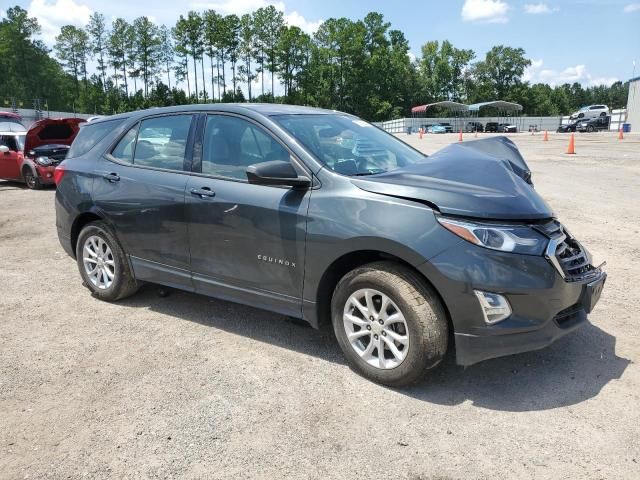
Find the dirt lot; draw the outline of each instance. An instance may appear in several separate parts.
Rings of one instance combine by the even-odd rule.
[[[119,304],[106,304],[92,298],[81,285],[75,264],[59,247],[54,227],[53,190],[34,192],[0,181],[0,478],[141,478],[449,478],[640,478],[640,341],[638,333],[640,302],[640,135],[630,135],[621,143],[611,134],[577,135],[577,156],[566,156],[567,135],[553,135],[547,144],[541,136],[513,135],[533,170],[535,185],[571,230],[599,260],[608,260],[609,279],[602,300],[591,317],[591,324],[542,351],[489,361],[463,370],[450,361],[419,385],[402,391],[380,387],[357,376],[345,364],[330,332],[319,332],[256,309],[179,292],[162,299],[152,287]],[[457,139],[457,135],[428,136],[421,141],[416,135],[402,137],[429,152]]]

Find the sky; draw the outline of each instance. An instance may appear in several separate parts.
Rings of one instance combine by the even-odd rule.
[[[61,26],[67,24],[83,26],[93,11],[100,11],[110,21],[119,16],[129,20],[145,15],[156,22],[172,26],[180,14],[186,14],[188,10],[200,11],[211,8],[221,13],[243,14],[271,4],[284,12],[286,21],[312,34],[323,20],[333,17],[362,18],[370,11],[381,12],[392,27],[404,32],[410,44],[412,56],[419,57],[421,45],[431,40],[449,40],[458,48],[473,49],[480,60],[492,46],[500,44],[523,48],[533,65],[525,72],[525,80],[553,84],[580,82],[585,86],[606,84],[640,75],[640,0],[432,0],[412,1],[394,0],[186,0],[180,1],[142,0],[0,0],[0,19],[9,7],[18,4],[38,19],[42,29],[42,39],[51,47]]]

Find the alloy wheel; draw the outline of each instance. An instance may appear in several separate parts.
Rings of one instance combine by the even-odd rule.
[[[399,366],[406,358],[409,346],[409,333],[404,315],[392,299],[378,290],[368,288],[358,290],[349,296],[345,304],[343,315],[343,323],[349,344],[359,356],[371,366],[381,369],[390,369]]]
[[[96,287],[103,290],[108,289],[112,284],[115,278],[115,260],[111,249],[104,239],[96,235],[92,235],[86,239],[83,248],[82,258],[85,271],[91,283]]]

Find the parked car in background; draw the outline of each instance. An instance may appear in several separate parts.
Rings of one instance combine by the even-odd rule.
[[[0,111],[0,131],[4,132],[13,131],[21,132],[26,130],[22,122],[22,117],[16,113],[10,112]]]
[[[609,110],[608,106],[599,104],[600,105],[592,105],[583,107],[578,111],[571,114],[570,118],[571,120],[578,119],[588,119],[600,117],[609,115]]]
[[[499,124],[496,122],[487,122],[485,126],[485,132],[493,132],[491,133],[498,132],[498,130]]]
[[[567,124],[562,124],[558,127],[557,132],[560,133],[576,132],[576,128],[578,124],[582,121],[580,120],[570,120]]]
[[[600,117],[594,118],[588,120],[584,119],[580,120],[576,125],[576,131],[583,132],[589,132],[589,133],[601,130],[608,130],[610,125],[610,116],[604,116]]]
[[[43,119],[35,122],[27,132],[22,135],[24,141],[16,142],[13,146],[20,147],[18,151],[12,150],[12,146],[7,144],[8,152],[0,152],[1,158],[6,160],[0,168],[0,178],[8,180],[23,181],[30,189],[38,189],[45,185],[54,184],[54,168],[65,158],[66,153],[77,134],[84,119],[76,118],[64,118],[62,119]]]
[[[471,122],[467,122],[465,129],[465,132],[470,133],[479,132],[483,132],[484,130],[483,124],[480,122],[475,121]]]
[[[132,112],[89,123],[82,128],[65,161],[56,168],[56,224],[61,247],[76,260],[81,280],[95,298],[113,302],[134,294],[142,282],[151,282],[250,305],[305,320],[315,327],[331,322],[338,342],[352,368],[376,382],[397,387],[420,379],[453,349],[460,365],[471,365],[482,360],[542,348],[584,324],[602,292],[607,273],[592,263],[589,253],[558,220],[532,185],[531,172],[514,143],[504,136],[453,144],[428,157],[399,139],[352,115],[329,110],[277,104],[217,104],[180,106]]]
[[[14,181],[23,181],[20,168],[24,159],[24,147],[26,134],[26,130],[22,127],[23,131],[18,131],[14,124],[14,130],[4,130],[8,127],[1,125],[0,134],[0,179]]]
[[[442,133],[447,133],[447,131],[446,127],[440,124],[432,124],[434,125],[430,125],[427,129],[427,133],[439,134]]]
[[[507,123],[502,123],[498,124],[498,130],[496,130],[500,133],[515,133],[517,132],[517,128],[515,125]]]
[[[453,132],[453,128],[451,124],[446,122],[439,122],[439,125],[445,128],[446,133],[451,133]]]

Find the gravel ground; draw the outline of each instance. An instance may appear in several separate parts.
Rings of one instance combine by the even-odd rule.
[[[613,134],[577,135],[575,156],[564,155],[569,137],[554,134],[546,144],[540,135],[513,135],[533,171],[535,185],[575,235],[587,245],[597,260],[607,260],[609,278],[601,301],[587,326],[541,351],[488,361],[463,370],[450,359],[418,386],[400,390],[384,388],[358,377],[346,366],[330,332],[314,330],[274,314],[178,291],[163,299],[152,286],[118,305],[94,300],[82,286],[75,264],[61,249],[54,230],[53,189],[35,192],[0,181],[0,476],[4,478],[324,478],[616,478],[640,479],[640,343],[638,335],[640,244],[640,136],[631,134],[619,143]],[[415,135],[401,137],[429,153],[457,139],[457,135],[428,136],[421,140]]]

